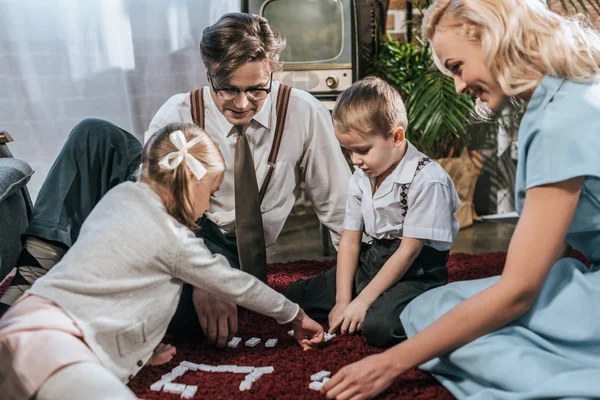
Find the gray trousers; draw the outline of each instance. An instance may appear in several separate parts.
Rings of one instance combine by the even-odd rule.
[[[421,252],[404,276],[395,284],[381,295],[368,309],[361,330],[368,344],[377,347],[385,348],[393,346],[406,338],[406,334],[399,317],[401,313],[411,300],[430,289],[446,284],[448,279],[446,264],[448,257],[448,251],[441,252],[425,245]],[[311,318],[326,321],[336,302],[336,266],[311,278],[292,283],[284,292],[286,297],[299,304]],[[360,255],[359,262],[353,285],[353,299],[357,296],[371,281],[387,261],[399,247],[401,240],[376,240],[371,245],[363,244]]]

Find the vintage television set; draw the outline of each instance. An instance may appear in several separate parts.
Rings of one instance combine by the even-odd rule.
[[[339,94],[360,77],[360,61],[361,53],[359,37],[357,0],[243,0],[242,11],[263,16],[286,37],[287,46],[281,57],[283,64],[283,71],[277,74],[279,81],[296,88],[306,90],[330,106]]]

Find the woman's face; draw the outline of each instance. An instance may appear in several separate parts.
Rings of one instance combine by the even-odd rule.
[[[477,97],[482,101],[487,103],[489,109],[495,111],[501,108],[508,98],[504,93],[496,80],[492,78],[491,74],[485,65],[483,50],[480,44],[469,40],[465,35],[460,32],[459,28],[443,22],[444,19],[450,17],[443,17],[435,32],[431,42],[433,50],[442,64],[451,73],[455,83],[456,92],[460,94],[468,92]]]

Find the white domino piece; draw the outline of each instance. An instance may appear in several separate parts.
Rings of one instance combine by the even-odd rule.
[[[184,366],[180,365],[176,367],[171,371],[171,374],[176,375],[174,376],[178,377],[183,375],[190,369]]]
[[[181,393],[181,398],[187,399],[191,399],[197,393],[198,387],[193,385],[187,385],[184,390],[182,394]]]
[[[337,335],[335,334],[331,334],[326,332],[324,335],[324,341],[326,342],[332,339]]]
[[[292,336],[293,338],[294,334],[294,330],[291,330],[287,332],[289,336]]]
[[[278,339],[270,339],[265,342],[265,347],[268,348],[272,348],[276,346],[278,342]]]
[[[208,372],[213,372],[215,368],[215,367],[210,365],[204,364],[197,364],[197,369],[201,371]]]
[[[161,380],[166,380],[164,381],[170,382],[174,380],[178,377],[181,376],[174,373],[172,371],[168,373],[163,375],[162,374]]]
[[[183,384],[179,384],[168,382],[163,386],[163,391],[168,393],[181,394],[183,393],[187,385]]]
[[[268,366],[264,367],[254,367],[254,371],[261,374],[269,374],[274,372],[274,367],[272,366]]]
[[[237,348],[243,339],[240,337],[234,337],[228,342],[227,346],[231,348]]]
[[[193,371],[197,371],[199,368],[199,364],[187,361],[182,361],[179,365]]]
[[[323,382],[317,381],[312,381],[309,385],[309,389],[317,391],[320,391],[321,387],[325,384]]]
[[[254,347],[258,345],[261,341],[261,339],[259,338],[251,338],[245,342],[245,345],[249,347]]]
[[[246,376],[244,380],[246,381],[255,382],[259,380],[262,376],[263,374],[255,370],[251,373],[247,375]]]
[[[236,366],[232,372],[237,373],[244,373],[248,374],[254,371],[255,368],[250,366]]]
[[[252,386],[253,381],[244,380],[240,383],[239,390],[242,391],[250,390]]]
[[[164,379],[162,379],[154,383],[150,386],[150,390],[155,391],[161,391],[164,385],[171,381]]]
[[[311,376],[311,381],[319,381],[324,380],[322,379],[328,377],[332,374],[328,371],[324,370],[321,371]]]
[[[331,378],[325,377],[321,382],[324,384]]]

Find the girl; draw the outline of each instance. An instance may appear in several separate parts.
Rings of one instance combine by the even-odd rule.
[[[187,282],[233,302],[275,318],[281,324],[292,322],[297,340],[306,349],[323,341],[323,329],[308,317],[298,306],[248,274],[232,268],[222,268],[221,255],[213,255],[193,233],[194,222],[208,209],[210,196],[218,190],[223,176],[224,161],[216,145],[201,129],[189,124],[172,124],[160,130],[149,140],[144,149],[139,181],[120,184],[105,195],[85,221],[78,240],[55,267],[35,284],[0,320],[0,392],[9,399],[29,399],[35,394],[37,399],[79,399],[84,392],[86,399],[136,399],[125,385],[147,362],[164,334],[178,303],[183,282]]]
[[[423,24],[425,37],[430,40],[439,68],[453,77],[458,94],[468,91],[496,111],[512,97],[528,103],[519,131],[519,158],[516,183],[516,202],[520,217],[509,247],[505,268],[500,277],[454,283],[431,291],[415,299],[400,316],[410,339],[385,352],[344,367],[322,389],[328,398],[359,399],[375,396],[387,387],[403,372],[415,366],[432,373],[458,398],[487,399],[600,398],[600,327],[598,309],[600,302],[600,163],[596,157],[600,146],[600,38],[597,32],[578,21],[555,15],[539,0],[438,0],[430,7]],[[582,252],[592,263],[590,270],[567,254],[571,246]]]
[[[337,266],[308,280],[294,283],[285,292],[286,296],[299,304],[313,318],[329,318],[330,334],[340,329],[342,334],[361,331],[368,344],[379,347],[390,347],[407,337],[398,316],[409,302],[423,292],[446,283],[448,277],[446,265],[449,251],[459,229],[459,223],[454,214],[460,203],[452,181],[442,167],[427,157],[406,140],[404,135],[407,124],[405,107],[399,93],[383,80],[376,78],[367,78],[354,84],[339,96],[333,114],[335,133],[339,142],[350,154],[355,170],[350,180],[343,235],[339,247]],[[372,239],[372,243],[361,245],[363,230]]]

